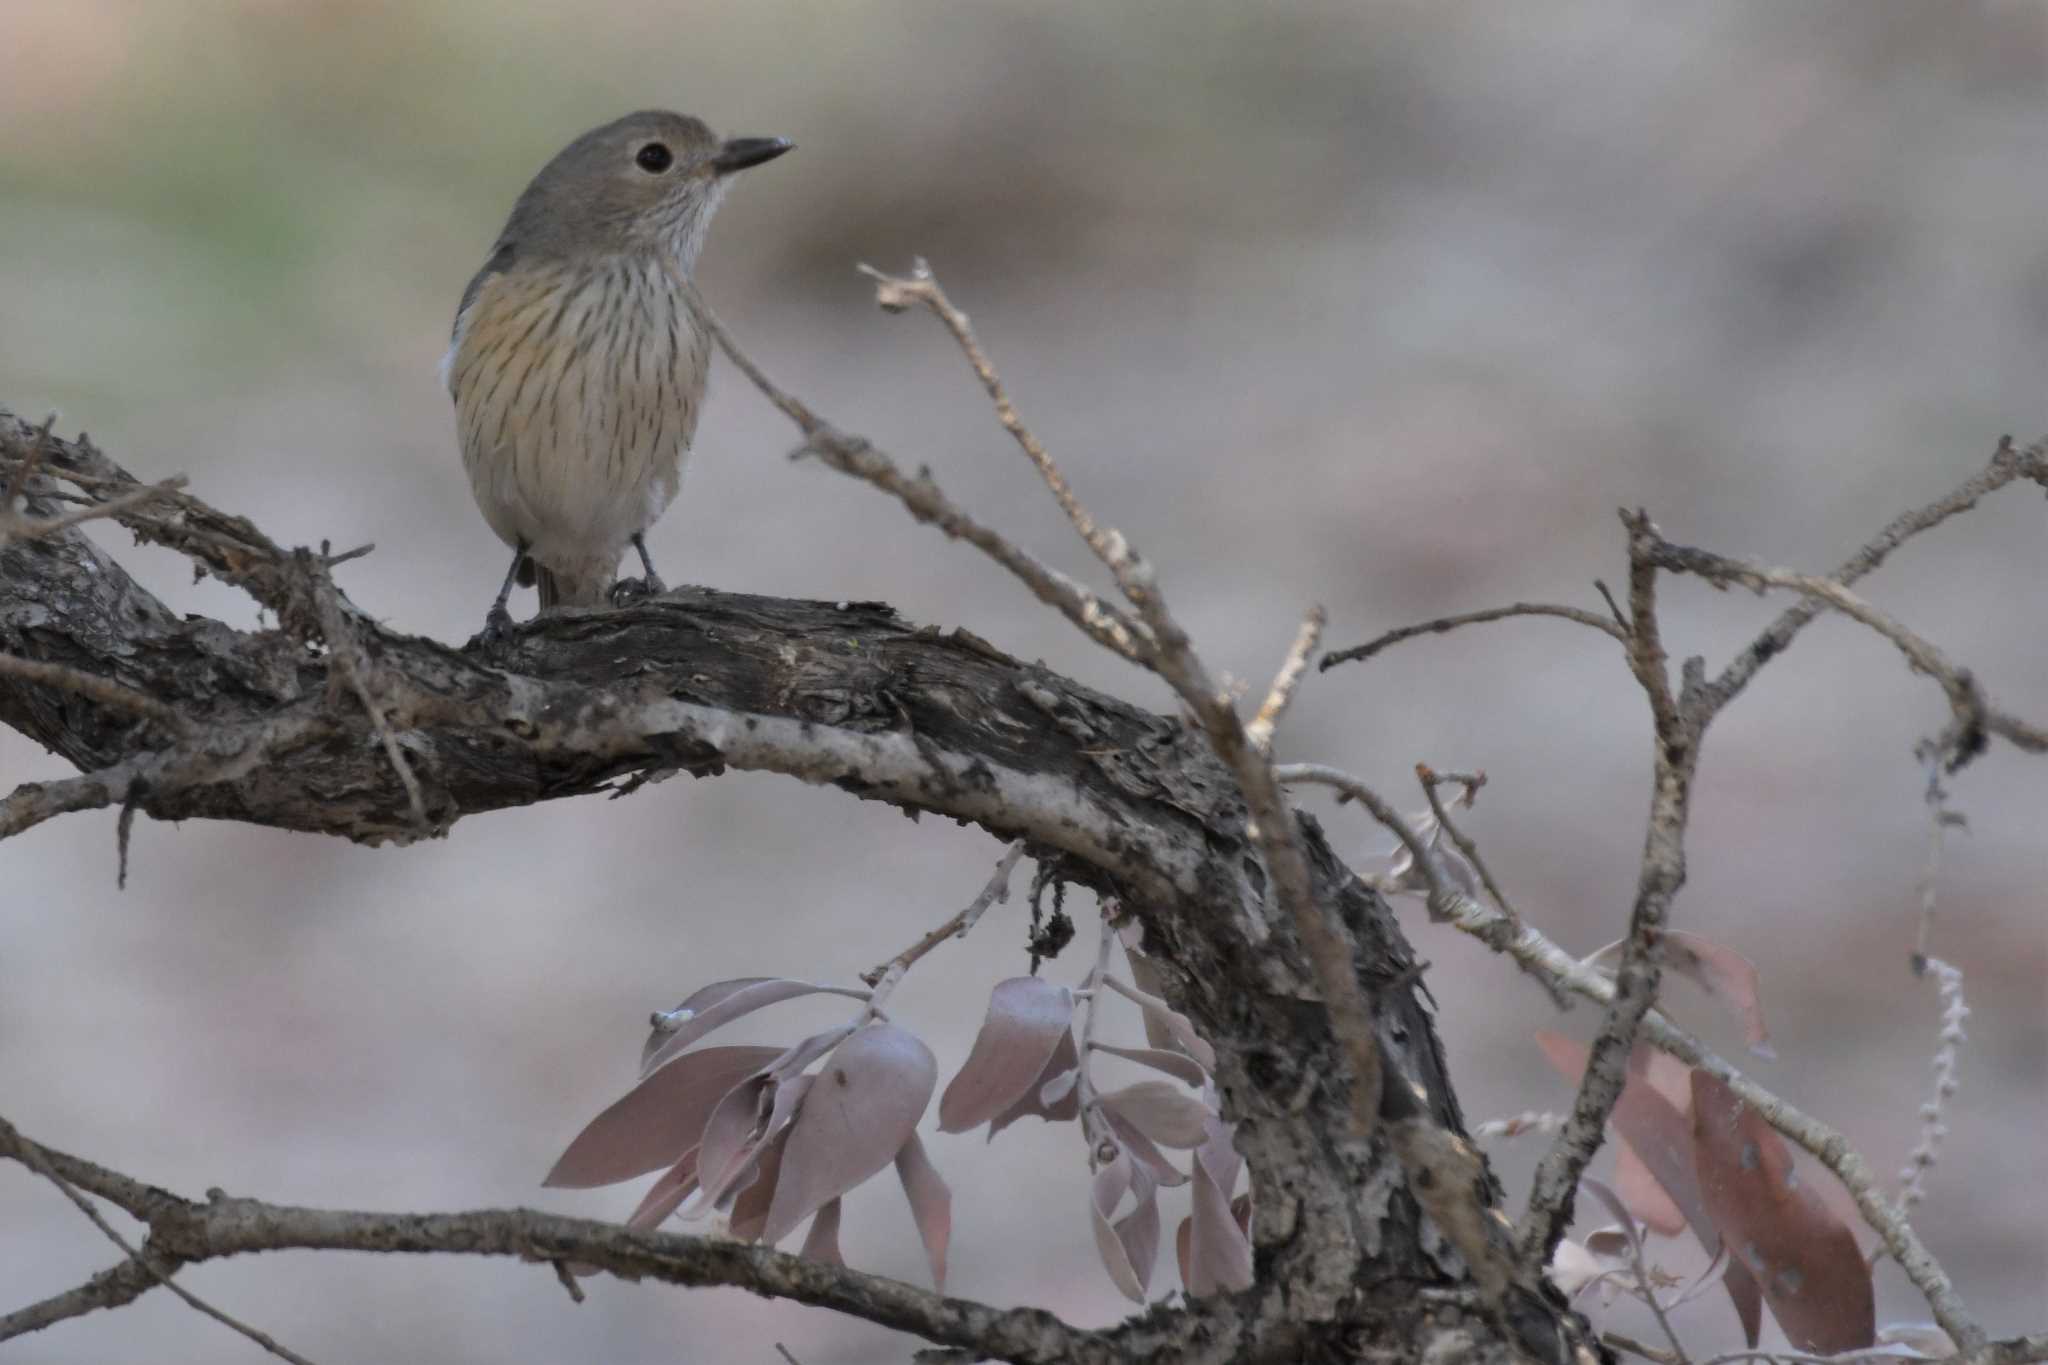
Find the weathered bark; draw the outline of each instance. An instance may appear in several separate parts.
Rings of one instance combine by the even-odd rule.
[[[350,612],[359,673],[419,779],[431,828],[504,807],[595,792],[654,769],[766,769],[985,827],[1136,912],[1173,1000],[1217,1047],[1220,1083],[1256,1183],[1257,1286],[1230,1305],[1202,1305],[1172,1354],[1185,1359],[1411,1359],[1465,1341],[1473,1360],[1558,1356],[1581,1338],[1572,1315],[1532,1296],[1505,1312],[1472,1312],[1458,1261],[1420,1215],[1384,1142],[1347,1139],[1346,1068],[1294,933],[1270,909],[1236,785],[1196,732],[1010,656],[963,630],[916,629],[883,604],[795,601],[686,589],[627,609],[569,612],[529,624],[495,657],[389,631]],[[60,664],[156,698],[190,722],[185,738],[75,690],[0,676],[0,718],[86,770],[129,773],[107,793],[159,819],[222,818],[375,842],[425,834],[363,704],[337,677],[336,650],[300,607],[294,569],[318,584],[314,558],[183,549],[252,585],[285,623],[257,633],[175,616],[81,534],[66,532],[0,547],[0,652]],[[1316,822],[1301,818],[1319,901],[1336,911],[1353,945],[1354,966],[1376,998],[1389,1087],[1413,1082],[1438,1123],[1463,1129],[1429,1013],[1416,997],[1413,955],[1385,904],[1336,859]],[[104,479],[125,477],[91,446],[50,440],[48,465]],[[189,521],[164,510],[122,521],[144,537],[174,544]],[[8,453],[24,450],[27,430],[0,412]]]

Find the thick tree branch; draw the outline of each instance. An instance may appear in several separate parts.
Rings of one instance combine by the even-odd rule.
[[[1347,1043],[1333,1028],[1322,966],[1266,930],[1270,840],[1294,847],[1309,911],[1344,927],[1341,954],[1375,989],[1379,1043],[1437,1125],[1461,1127],[1431,1023],[1414,996],[1415,962],[1384,907],[1331,852],[1314,822],[1277,804],[1273,820],[1253,820],[1235,765],[1219,760],[1207,729],[1145,712],[1009,656],[968,633],[915,628],[878,604],[789,601],[687,589],[622,610],[560,612],[528,624],[492,657],[388,631],[319,580],[334,557],[279,549],[253,528],[181,494],[177,519],[146,503],[115,518],[232,576],[277,612],[278,628],[251,632],[176,618],[86,538],[63,532],[0,549],[0,653],[73,670],[154,700],[189,724],[188,740],[137,722],[132,710],[55,679],[0,675],[0,718],[86,768],[86,777],[17,792],[7,806],[40,818],[58,809],[122,803],[159,818],[222,817],[373,842],[415,839],[422,831],[386,737],[402,751],[433,831],[478,812],[607,789],[650,768],[767,770],[979,824],[1131,909],[1173,1000],[1218,1048],[1217,1078],[1258,1192],[1258,1284],[1237,1300],[1154,1314],[1160,1342],[1185,1329],[1216,1345],[1216,1360],[1331,1349],[1359,1330],[1406,1335],[1429,1330],[1414,1297],[1370,1286],[1457,1282],[1459,1263],[1428,1240],[1392,1157],[1375,1145],[1328,1140],[1352,1126]],[[410,1236],[420,1251],[483,1237],[491,1250],[600,1263],[597,1224],[508,1222],[351,1223],[347,1236]],[[837,1305],[819,1269],[742,1246],[717,1249],[725,1281]],[[134,482],[89,444],[51,440],[28,500],[47,504],[57,479],[96,495],[121,493]],[[992,1338],[1030,1359],[1035,1321],[959,1305],[939,1338],[990,1354]],[[673,1265],[688,1243],[614,1243],[618,1269]],[[1528,1340],[1580,1339],[1559,1307],[1532,1300]],[[32,432],[0,417],[0,460]],[[1238,724],[1239,758],[1271,773]],[[1506,1337],[1482,1343],[1482,1355],[1503,1360],[1517,1348]],[[160,1231],[151,1253],[197,1250]],[[941,1313],[921,1299],[884,1315]],[[1122,1337],[1116,1359],[1146,1358]]]
[[[1168,1353],[1185,1343],[1197,1319],[1192,1314],[1165,1328],[1145,1323],[1103,1334],[1075,1329],[1042,1310],[994,1308],[930,1293],[900,1282],[729,1240],[633,1231],[620,1226],[518,1208],[439,1214],[360,1212],[297,1207],[223,1196],[189,1201],[29,1141],[0,1122],[0,1154],[31,1165],[39,1154],[71,1184],[111,1201],[149,1228],[146,1253],[165,1275],[180,1267],[233,1255],[293,1249],[507,1256],[542,1262],[566,1261],[592,1265],[626,1279],[646,1278],[684,1286],[730,1285],[838,1311],[947,1345],[970,1347],[998,1359],[1026,1362],[1116,1362]],[[0,1321],[0,1341],[91,1309],[120,1306],[156,1285],[160,1276],[112,1273]]]

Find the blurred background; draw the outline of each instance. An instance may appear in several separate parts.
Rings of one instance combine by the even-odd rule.
[[[2048,6],[2011,0],[1306,4],[544,3],[539,0],[7,0],[0,27],[0,403],[89,432],[140,478],[188,473],[196,492],[291,543],[378,544],[340,582],[392,627],[459,643],[479,626],[505,554],[470,503],[437,370],[455,301],[527,178],[573,134],[638,106],[682,107],[729,133],[789,135],[800,150],[738,183],[711,235],[699,280],[758,360],[783,382],[1069,572],[1089,565],[934,321],[881,315],[853,266],[930,259],[1085,499],[1150,552],[1214,666],[1263,686],[1310,601],[1328,604],[1333,647],[1427,616],[1529,598],[1598,605],[1590,581],[1624,572],[1617,504],[1646,505],[1674,539],[1816,571],[1983,465],[2000,434],[2048,431]],[[535,1188],[569,1136],[631,1081],[647,1013],[716,978],[765,972],[847,980],[967,901],[1000,851],[986,835],[743,774],[474,818],[428,846],[386,851],[231,825],[137,825],[129,890],[116,892],[112,814],[58,820],[0,849],[0,1111],[31,1135],[168,1186],[346,1208],[539,1207],[622,1218],[640,1191]],[[1756,959],[1780,1057],[1754,1072],[1893,1170],[1915,1143],[1939,1017],[1932,986],[1907,972],[1928,824],[1912,743],[1946,718],[1938,692],[1868,634],[1824,620],[1766,672],[1710,736],[1676,921]],[[1609,641],[1557,622],[1521,621],[1421,642],[1307,682],[1279,749],[1357,771],[1415,807],[1414,762],[1491,774],[1470,827],[1526,915],[1578,953],[1622,933],[1646,811],[1648,715]],[[1996,1333],[2040,1329],[2048,1302],[2047,767],[1998,746],[1961,776],[1934,951],[1963,968],[1972,1015],[1950,1135],[1918,1225]],[[189,1270],[184,1282],[320,1361],[773,1361],[778,1340],[807,1365],[906,1359],[908,1340],[789,1304],[597,1280],[577,1308],[545,1272],[501,1262],[283,1255]],[[882,599],[1164,710],[1164,689],[1093,649],[1000,572],[861,485],[784,459],[792,431],[722,367],[680,501],[650,538],[668,580],[773,594]],[[1032,1124],[930,1146],[956,1194],[951,1291],[1108,1324],[1128,1311],[1094,1261],[1078,1135]],[[2041,495],[2014,488],[1913,546],[1866,585],[2020,713],[2048,717]],[[1413,921],[1468,1116],[1567,1106],[1529,1033],[1592,1031],[1475,944]],[[43,1182],[0,1169],[0,1309],[17,1307],[109,1265],[116,1253]],[[162,1294],[10,1344],[9,1361],[241,1360],[256,1350]],[[1023,969],[1017,904],[913,974],[895,1002],[952,1074],[994,980]],[[1718,666],[1781,605],[1678,581],[1666,589],[1667,644]],[[922,1284],[923,1258],[891,1181],[850,1198],[849,1260]],[[180,608],[253,625],[248,601],[115,534],[125,564]],[[837,1012],[799,1003],[735,1029],[734,1039],[791,1039]],[[1670,1007],[1733,1057],[1739,1029],[1683,984]],[[1736,1345],[1733,1316],[1715,1299],[1679,1319],[1698,1352]],[[0,733],[0,781],[67,770],[16,733]],[[1387,841],[1309,796],[1363,866]],[[1881,1318],[1929,1316],[1901,1275],[1882,1267]],[[1495,1149],[1519,1210],[1536,1138]]]

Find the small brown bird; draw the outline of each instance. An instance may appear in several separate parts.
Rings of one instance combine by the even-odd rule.
[[[630,543],[646,571],[644,591],[661,592],[643,536],[674,499],[701,408],[712,343],[669,271],[688,277],[729,176],[792,149],[783,138],[718,139],[702,120],[670,112],[644,110],[590,131],[558,153],[523,191],[486,262],[462,294],[442,372],[455,402],[464,462],[476,501],[492,529],[515,553],[486,621],[486,639],[501,638],[511,624],[505,605],[514,582],[539,585],[540,607],[602,605],[612,594],[619,560]]]

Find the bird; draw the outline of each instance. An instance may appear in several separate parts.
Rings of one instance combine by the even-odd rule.
[[[712,339],[683,291],[730,176],[788,153],[794,145],[783,137],[718,137],[702,119],[664,110],[642,110],[591,129],[559,151],[527,185],[458,305],[441,373],[454,402],[462,456],[474,499],[491,529],[513,552],[511,565],[486,617],[485,642],[503,642],[512,627],[507,604],[514,583],[538,587],[540,610],[600,605],[631,594],[665,592],[646,549],[644,534],[674,500],[701,412]],[[629,544],[638,554],[646,579],[616,583],[619,562]]]

